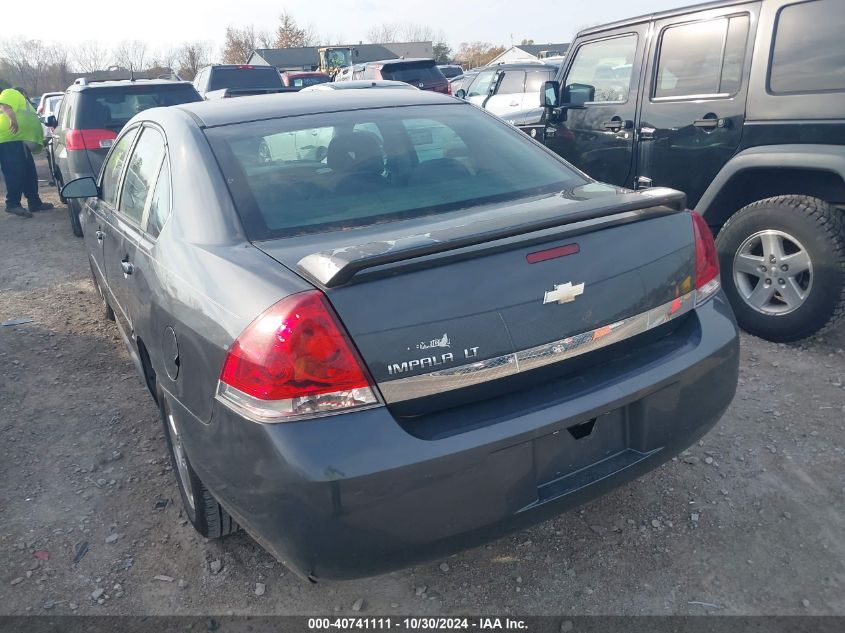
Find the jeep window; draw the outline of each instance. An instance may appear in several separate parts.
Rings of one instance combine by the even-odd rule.
[[[596,90],[592,102],[606,102],[623,103],[628,100],[634,59],[637,46],[637,35],[632,34],[584,44],[578,49],[566,80],[567,85],[579,84],[591,86]]]
[[[525,80],[525,70],[508,70],[504,72],[504,76],[501,80],[496,94],[516,94],[524,92]]]
[[[652,96],[656,99],[676,99],[706,96],[730,96],[736,93],[740,86],[750,17],[742,15],[729,18],[721,18],[668,27],[662,32],[657,71]]]
[[[423,217],[532,196],[554,194],[584,184],[584,178],[559,159],[537,148],[527,136],[466,104],[366,109],[247,122],[210,128],[205,131],[250,239],[257,240],[352,228],[396,220]],[[292,138],[316,139],[326,150],[292,154],[266,160],[258,152],[263,143],[271,147],[285,137],[290,147]],[[380,136],[368,131],[374,127],[382,132]]]
[[[776,24],[769,80],[769,91],[780,94],[845,91],[845,47],[841,44],[845,30],[845,11],[841,0],[816,0],[785,6],[779,13]]]

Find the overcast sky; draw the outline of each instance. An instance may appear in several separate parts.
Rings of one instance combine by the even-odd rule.
[[[540,43],[568,42],[579,28],[692,3],[696,0],[557,0],[526,2],[515,0],[287,0],[280,2],[229,0],[84,0],[33,2],[24,0],[3,2],[1,38],[18,35],[45,40],[60,40],[69,45],[94,37],[108,46],[127,38],[143,40],[154,48],[173,46],[187,40],[205,40],[220,46],[227,25],[253,24],[262,29],[274,29],[279,13],[286,9],[300,24],[309,25],[321,36],[342,37],[344,44],[365,40],[370,25],[388,22],[411,22],[441,30],[454,49],[463,41],[479,40],[506,45],[528,38]]]

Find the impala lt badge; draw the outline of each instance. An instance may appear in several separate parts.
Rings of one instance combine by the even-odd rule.
[[[562,304],[574,301],[576,297],[583,294],[585,285],[584,283],[573,285],[570,281],[564,284],[555,285],[553,291],[546,291],[544,295],[543,304],[555,303]]]

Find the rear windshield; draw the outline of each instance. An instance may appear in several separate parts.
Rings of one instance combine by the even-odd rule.
[[[305,87],[325,83],[330,81],[329,76],[305,76],[303,77],[297,77],[289,78],[289,85],[296,87]]]
[[[199,101],[202,100],[190,84],[156,85],[139,84],[99,89],[90,89],[80,92],[77,120],[75,124],[75,129],[107,129],[118,131],[133,117],[140,112],[151,108]]]
[[[410,106],[302,116],[236,124],[205,130],[250,239],[257,240],[350,228],[441,213],[479,205],[566,190],[584,183],[584,179],[561,160],[543,150],[522,133],[469,105],[458,103],[433,106]]]
[[[463,74],[463,70],[457,66],[446,66],[444,67],[440,67],[441,72],[446,78],[450,79],[462,74]]]
[[[273,89],[283,87],[279,72],[273,67],[242,68],[214,68],[211,72],[209,91],[227,88],[246,88]]]
[[[407,82],[431,81],[444,79],[443,73],[431,62],[424,62],[420,63],[416,63],[385,65],[382,70],[382,78],[389,80],[393,80]]]

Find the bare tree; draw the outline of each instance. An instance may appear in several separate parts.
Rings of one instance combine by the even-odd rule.
[[[192,80],[200,69],[211,62],[211,46],[203,42],[186,42],[178,49],[177,58],[177,63],[179,75],[184,79]]]
[[[70,67],[67,50],[60,44],[44,42],[40,40],[29,40],[19,37],[0,42],[0,74],[11,85],[23,87],[29,94],[36,95],[46,91],[64,90],[70,81]]]
[[[272,39],[267,31],[257,32],[252,24],[242,28],[231,26],[227,27],[223,51],[223,62],[227,64],[243,64],[248,62],[255,48],[272,48]]]
[[[384,24],[372,26],[366,33],[367,40],[371,43],[390,43],[399,41],[400,24],[394,23],[384,23]]]
[[[443,41],[447,38],[442,31],[437,31],[431,27],[409,22],[403,23],[384,23],[380,25],[375,25],[368,30],[366,35],[369,42],[374,43],[386,43],[418,41]]]
[[[93,40],[86,40],[85,42],[75,47],[72,53],[73,65],[75,69],[80,72],[89,73],[105,69],[108,64],[110,54],[108,48]]]
[[[276,30],[275,47],[280,48],[302,47],[308,45],[308,33],[306,29],[299,26],[293,17],[288,12],[283,12],[279,18],[279,24]]]
[[[134,71],[144,70],[149,63],[147,46],[144,42],[137,40],[124,40],[115,47],[113,54],[114,60],[116,65],[124,67]]]
[[[474,42],[463,42],[454,57],[464,63],[466,68],[472,68],[485,65],[505,50],[504,46],[497,46],[487,42],[476,41]]]

